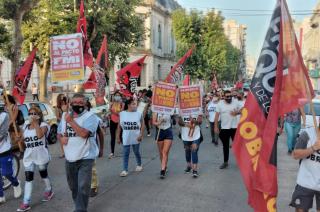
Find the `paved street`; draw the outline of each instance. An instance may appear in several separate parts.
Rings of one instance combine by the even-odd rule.
[[[119,212],[181,212],[231,212],[235,211],[240,212],[247,212],[252,210],[247,206],[247,195],[238,169],[235,164],[234,158],[232,156],[230,168],[226,170],[220,170],[219,167],[222,161],[222,144],[216,147],[209,142],[209,130],[203,127],[204,136],[205,140],[200,147],[200,178],[194,179],[189,175],[184,174],[185,163],[182,143],[177,137],[177,133],[170,156],[168,177],[164,180],[160,180],[158,176],[159,172],[159,162],[156,145],[153,139],[149,137],[145,137],[142,146],[142,151],[144,170],[142,173],[137,173],[131,172],[127,178],[120,178],[119,175],[122,165],[121,156],[111,160],[107,159],[108,145],[103,158],[98,160],[98,168],[100,183],[100,188],[98,196],[90,200],[90,204],[89,211],[96,212],[116,211]],[[49,174],[53,182],[54,190],[56,195],[50,202],[44,203],[41,202],[43,184],[37,172],[34,184],[32,207],[32,211],[41,212],[67,212],[72,211],[73,207],[71,198],[71,194],[67,186],[64,168],[64,160],[59,158],[58,144],[49,147],[52,154],[52,161],[49,166]],[[296,172],[299,163],[290,158],[286,152],[286,146],[284,136],[282,136],[279,142],[279,195],[278,212],[294,211],[288,207],[295,182]],[[10,188],[10,192],[6,192],[8,202],[0,207],[1,212],[15,211],[21,201],[13,199],[13,194]],[[135,161],[133,156],[130,162],[130,170],[135,170]],[[120,146],[117,146],[117,156],[120,156]],[[23,172],[21,172],[20,179],[23,179]],[[109,135],[106,140],[109,141]]]

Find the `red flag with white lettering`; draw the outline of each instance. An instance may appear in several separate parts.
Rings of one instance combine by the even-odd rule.
[[[242,115],[235,138],[233,149],[243,178],[249,195],[249,204],[258,212],[276,211],[276,199],[278,190],[277,179],[277,162],[276,153],[277,147],[276,143],[277,139],[276,135],[278,123],[278,118],[285,113],[300,107],[299,99],[307,97],[308,92],[313,95],[310,82],[297,43],[288,9],[285,0],[278,0],[266,37],[258,62],[251,86],[251,92],[242,111]],[[299,75],[300,80],[296,79]],[[294,80],[294,82],[288,80]]]
[[[79,12],[79,16],[77,24],[77,31],[78,33],[82,33],[83,45],[83,46],[84,65],[92,68],[93,64],[93,56],[90,45],[90,42],[87,35],[87,24],[85,15],[85,11],[84,4],[83,0],[81,0]]]
[[[26,96],[28,85],[31,75],[33,67],[35,56],[36,56],[37,48],[34,48],[26,60],[17,72],[16,72],[14,85],[12,93],[13,96],[16,97],[20,104],[23,104],[24,101]]]
[[[144,63],[144,61],[146,57],[146,54],[145,56],[129,64],[120,70],[116,73],[118,78],[117,77],[117,81],[120,86],[120,91],[123,95],[127,96],[131,96],[135,93],[138,82],[138,79],[141,73]]]

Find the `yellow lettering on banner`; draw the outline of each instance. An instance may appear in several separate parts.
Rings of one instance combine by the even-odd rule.
[[[163,96],[167,95],[166,94],[166,89],[164,89],[157,87],[156,90],[156,95]]]
[[[276,212],[277,211],[276,208],[276,198],[272,198],[268,200],[267,203],[267,208],[268,212]]]
[[[256,136],[258,132],[257,126],[252,122],[246,122],[242,124],[240,128],[240,133],[243,138],[250,140],[256,137]]]
[[[251,161],[253,166],[253,170],[256,171],[257,169],[258,162],[259,158],[259,154],[258,154],[252,158]]]
[[[260,152],[261,148],[262,141],[261,138],[257,138],[252,141],[247,143],[246,144],[246,145],[248,152],[251,156],[255,156],[256,155]]]
[[[240,123],[241,123],[245,120],[246,120],[248,116],[248,112],[247,108],[243,108],[242,110],[242,114],[240,119]]]
[[[171,90],[169,90],[157,87],[156,90],[156,95],[162,96],[165,97],[171,98],[175,97],[175,91]]]
[[[181,92],[181,99],[189,99],[190,97],[190,93],[188,92]]]

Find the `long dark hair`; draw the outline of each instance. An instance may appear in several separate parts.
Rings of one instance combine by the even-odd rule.
[[[133,102],[135,101],[134,98],[131,97],[125,101],[124,110],[128,110],[129,105]]]

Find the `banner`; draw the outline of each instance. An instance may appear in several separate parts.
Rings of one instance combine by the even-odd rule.
[[[90,42],[87,35],[87,24],[85,15],[85,11],[84,4],[83,0],[81,0],[80,5],[79,12],[79,16],[77,24],[77,33],[81,33],[82,35],[83,50],[84,64],[85,66],[92,67],[93,65],[93,56],[90,45]]]
[[[255,212],[263,212],[276,211],[276,199],[278,191],[277,176],[277,141],[276,132],[277,130],[279,117],[288,112],[300,107],[299,99],[313,96],[311,84],[302,59],[300,49],[297,42],[293,26],[285,0],[278,0],[270,24],[252,81],[250,88],[251,92],[248,96],[247,100],[243,109],[241,118],[235,138],[233,148],[236,158],[249,195],[249,204],[253,207]]]
[[[84,80],[84,63],[82,49],[82,41],[80,32],[75,34],[63,35],[51,37],[50,42],[51,67],[52,74],[51,78],[52,82],[72,82]]]
[[[181,116],[193,115],[197,115],[202,114],[202,90],[200,86],[201,85],[196,85],[192,86],[182,86],[178,89],[179,103],[179,111]]]
[[[117,82],[120,86],[120,91],[123,95],[128,96],[133,96],[133,95],[136,91],[136,89],[138,85],[138,80],[142,70],[146,56],[145,54],[145,56],[129,64],[120,70],[116,73],[118,78],[117,77]]]
[[[171,70],[167,77],[166,76],[165,82],[170,83],[176,83],[180,81],[181,80],[184,67],[184,65],[186,61],[192,54],[193,50],[195,47],[194,45],[178,62],[178,63],[174,65],[174,66]]]
[[[154,87],[153,91],[152,102],[152,111],[156,113],[168,115],[172,115],[174,114],[177,97],[177,87],[175,84],[171,84],[162,82],[158,82]]]
[[[27,91],[28,85],[31,75],[33,67],[34,61],[36,54],[37,50],[35,47],[26,60],[16,73],[15,78],[14,85],[12,93],[13,96],[17,98],[18,101],[21,105],[24,102]]]

